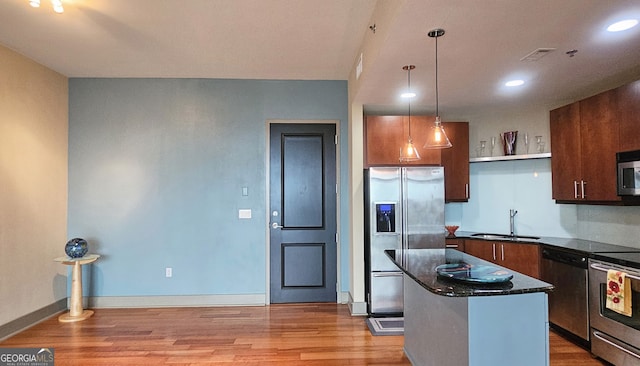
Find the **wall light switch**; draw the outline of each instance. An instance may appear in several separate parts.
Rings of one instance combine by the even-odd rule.
[[[172,277],[172,269],[171,267],[167,267],[166,269],[165,267],[165,277],[170,278]]]
[[[248,187],[244,186],[243,188],[242,186],[242,196],[248,196]]]
[[[238,218],[241,219],[251,219],[252,217],[252,213],[251,209],[240,209],[238,212]]]

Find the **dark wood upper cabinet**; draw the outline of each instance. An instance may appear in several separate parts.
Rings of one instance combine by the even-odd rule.
[[[584,199],[590,201],[620,201],[617,191],[617,180],[616,153],[619,149],[619,126],[617,118],[617,103],[615,90],[611,90],[580,101],[581,149],[581,160],[582,178],[584,182]]]
[[[624,151],[640,150],[640,79],[619,87],[550,111],[552,182],[553,198],[560,203],[574,203],[620,205],[639,205],[640,201],[622,199],[617,194],[617,176],[616,153]]]
[[[400,162],[400,149],[407,141],[409,134],[409,116],[366,116],[364,129],[365,139],[365,146],[364,163],[365,167],[378,166],[436,166],[441,164],[441,155],[440,150],[430,149],[424,149],[423,147],[427,131],[433,124],[434,118],[425,116],[411,116],[411,134],[413,142],[421,157],[420,161],[410,162]]]
[[[409,133],[409,116],[366,116],[364,128],[364,164],[365,168],[376,166],[445,166],[445,202],[466,202],[469,197],[469,129],[468,122],[443,122],[443,126],[454,147],[447,149],[427,149],[423,147],[427,135],[434,123],[436,117],[430,116],[411,116],[411,133],[412,139],[421,157],[420,161],[410,162],[399,162],[400,148],[406,143]]]
[[[365,140],[364,147],[364,166],[367,167],[383,165],[399,165],[399,150],[401,146],[404,135],[402,117],[394,116],[367,116],[365,120],[364,133]]]
[[[550,120],[552,163],[552,182],[553,198],[559,202],[599,204],[618,204],[622,201],[617,194],[616,181],[616,152],[620,151],[620,139],[621,129],[619,121],[619,89],[613,89],[551,111]],[[639,136],[640,131],[627,132],[631,135]]]
[[[550,111],[550,127],[552,178],[552,198],[559,201],[571,201],[578,200],[580,196],[578,191],[580,187],[578,185],[581,179],[580,148],[580,103],[576,102],[566,106]]]
[[[640,80],[639,80],[623,86],[617,89],[618,111],[617,119],[619,126],[619,141],[620,145],[619,150],[623,151],[640,150]]]
[[[443,122],[443,127],[453,146],[450,148],[441,150],[441,158],[442,164],[445,168],[445,202],[467,202],[469,198],[469,126],[468,122]]]

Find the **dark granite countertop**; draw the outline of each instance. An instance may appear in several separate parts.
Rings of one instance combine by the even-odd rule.
[[[569,238],[545,237],[540,237],[540,239],[534,240],[521,239],[515,240],[507,238],[503,239],[489,239],[493,241],[520,242],[527,243],[536,243],[538,244],[581,253],[592,257],[598,253],[640,253],[640,248],[627,247],[623,246],[598,242],[588,240]],[[455,238],[477,240],[489,240],[482,237],[474,237],[475,232],[457,231]]]
[[[499,266],[453,249],[407,249],[403,250],[384,250],[388,257],[406,274],[427,290],[438,295],[454,297],[487,296],[506,295],[548,291],[553,290],[553,285]],[[488,265],[503,269],[513,274],[513,278],[509,282],[489,284],[474,284],[443,278],[437,275],[435,268],[439,265],[450,263],[463,263],[474,265]]]

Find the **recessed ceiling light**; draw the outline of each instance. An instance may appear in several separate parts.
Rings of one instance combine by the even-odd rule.
[[[635,19],[628,19],[626,20],[619,21],[617,22],[612,24],[607,27],[607,31],[612,32],[617,32],[627,30],[637,25],[639,20]]]
[[[511,80],[505,83],[505,86],[511,87],[523,85],[524,84],[524,80],[518,79],[516,80]]]
[[[412,98],[416,96],[416,93],[412,92],[405,92],[401,94],[401,97],[404,98]]]

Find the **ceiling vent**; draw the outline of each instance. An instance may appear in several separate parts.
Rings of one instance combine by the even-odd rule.
[[[522,61],[537,61],[539,60],[548,54],[556,50],[556,48],[539,48],[520,59]]]

